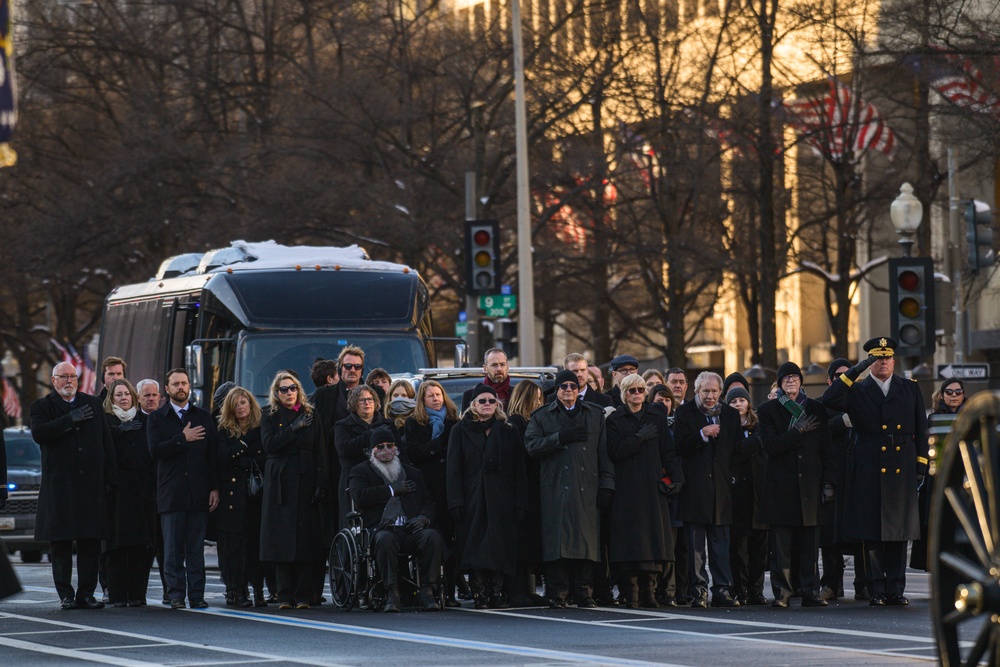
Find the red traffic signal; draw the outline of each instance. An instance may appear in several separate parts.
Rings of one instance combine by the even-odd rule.
[[[499,223],[495,220],[484,220],[482,221],[467,221],[465,229],[465,245],[467,293],[473,295],[483,295],[500,294],[499,243]]]
[[[890,260],[889,264],[890,292],[890,326],[893,336],[899,343],[895,354],[903,356],[923,356],[933,354],[935,345],[934,301],[934,276],[933,261],[929,258],[899,258]]]

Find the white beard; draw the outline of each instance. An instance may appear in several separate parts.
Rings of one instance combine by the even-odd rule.
[[[370,456],[370,464],[380,476],[389,483],[401,481],[405,478],[405,472],[398,457],[394,457],[392,461],[388,463],[384,463],[378,460],[373,453]]]

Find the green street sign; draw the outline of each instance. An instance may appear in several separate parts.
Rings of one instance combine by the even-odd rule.
[[[502,318],[509,317],[511,311],[509,308],[497,307],[490,308],[485,308],[483,312],[485,317],[498,318]]]
[[[455,337],[464,337],[468,335],[468,322],[456,322],[455,327]]]
[[[497,309],[495,308],[505,309],[509,311],[517,308],[517,295],[488,295],[480,296],[478,303],[480,309],[484,310]],[[507,316],[505,315],[495,315],[498,317]]]

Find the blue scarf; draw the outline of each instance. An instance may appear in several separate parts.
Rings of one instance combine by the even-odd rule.
[[[444,422],[447,411],[447,407],[445,406],[438,410],[433,410],[430,408],[425,406],[426,411],[432,426],[432,438],[436,438],[442,435],[444,431]]]

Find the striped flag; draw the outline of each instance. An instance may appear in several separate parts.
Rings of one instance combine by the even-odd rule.
[[[831,77],[827,93],[819,98],[803,98],[784,103],[784,107],[790,116],[792,124],[800,130],[800,135],[823,155],[838,161],[850,150],[856,158],[867,150],[872,149],[884,154],[890,159],[894,158],[896,141],[894,132],[885,122],[872,104],[865,102],[848,87]]]
[[[22,417],[22,409],[18,393],[12,383],[5,376],[2,380],[2,384],[3,406],[5,414],[13,419],[18,420]]]
[[[13,37],[10,0],[0,0],[0,168],[7,166],[13,166],[16,162],[16,153],[10,148],[9,143],[12,137],[17,118],[17,106],[16,102],[17,92],[15,83]]]
[[[976,112],[1000,116],[1000,97],[987,86],[982,70],[969,58],[954,54],[942,54],[949,66],[936,69],[937,76],[931,81],[931,86],[952,103],[959,107],[966,108]]]

